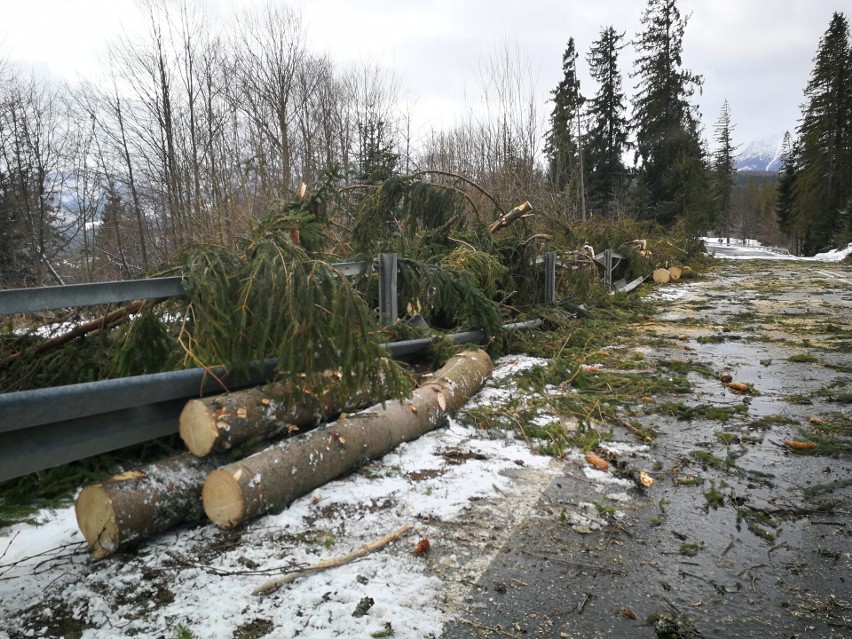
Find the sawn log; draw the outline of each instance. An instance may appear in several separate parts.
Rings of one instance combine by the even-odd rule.
[[[268,440],[306,426],[318,424],[331,418],[344,411],[350,411],[369,406],[372,398],[366,389],[348,398],[342,397],[333,381],[328,379],[321,394],[305,393],[299,402],[288,399],[298,395],[291,382],[280,382],[201,399],[190,400],[181,413],[179,421],[180,436],[191,453],[198,456],[227,451],[250,440]]]
[[[106,557],[125,545],[160,533],[180,524],[197,522],[205,517],[200,498],[204,481],[209,473],[226,462],[222,457],[214,456],[200,459],[186,452],[137,469],[127,471],[83,488],[75,503],[75,509],[78,525],[93,552],[93,559],[97,560]]]
[[[382,456],[403,442],[412,440],[445,424],[448,415],[458,410],[482,385],[491,372],[493,364],[484,351],[472,350],[456,355],[427,382],[403,401],[389,401],[270,447],[254,455],[211,472],[204,483],[202,497],[205,513],[217,525],[223,528],[232,528],[253,517],[283,509],[300,496],[350,471],[366,460]]]

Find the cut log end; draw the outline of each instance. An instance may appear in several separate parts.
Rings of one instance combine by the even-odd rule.
[[[227,470],[220,468],[210,473],[205,480],[202,491],[202,500],[205,513],[212,522],[222,528],[233,528],[243,521],[245,517],[246,504],[242,489],[237,479]]]
[[[205,403],[197,399],[188,401],[180,415],[179,422],[180,436],[189,451],[195,456],[202,457],[211,453],[216,441],[218,430],[215,418]]]
[[[102,558],[116,551],[121,543],[119,527],[116,522],[116,516],[112,501],[107,492],[103,488],[101,484],[93,484],[83,488],[75,503],[75,511],[78,525],[86,540],[90,546],[95,560]]]
[[[658,268],[653,272],[652,277],[655,282],[661,284],[665,284],[670,282],[671,278],[670,274],[668,270],[663,268]]]

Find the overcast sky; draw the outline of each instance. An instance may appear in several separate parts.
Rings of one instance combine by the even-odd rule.
[[[569,37],[573,37],[583,58],[603,27],[611,25],[632,39],[640,29],[640,18],[646,0],[291,0],[290,4],[301,8],[311,51],[328,54],[340,64],[378,60],[395,70],[414,104],[415,116],[438,127],[451,124],[465,110],[465,95],[478,91],[480,65],[506,41],[518,44],[531,63],[543,104],[561,77],[561,57]],[[828,27],[833,11],[843,10],[837,0],[679,0],[680,12],[691,15],[684,40],[684,66],[704,76],[704,94],[697,98],[708,138],[725,98],[731,107],[735,143],[741,144],[794,129],[819,40]],[[3,0],[0,15],[0,56],[26,63],[68,79],[95,75],[109,40],[138,23],[134,0]],[[207,0],[224,21],[234,5],[255,3],[261,0]],[[631,90],[632,47],[621,53],[621,65],[628,94]],[[580,64],[582,91],[591,96],[596,89]],[[549,113],[551,106],[542,104],[542,112]]]

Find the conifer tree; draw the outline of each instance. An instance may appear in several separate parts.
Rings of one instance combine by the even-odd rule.
[[[736,147],[732,145],[731,134],[733,129],[728,102],[725,100],[721,108],[719,117],[715,126],[715,141],[717,146],[713,156],[713,183],[717,206],[717,222],[721,224],[728,242],[730,245],[731,227],[731,212],[733,185],[733,180],[736,170],[735,159]]]
[[[802,250],[807,254],[830,248],[837,243],[847,221],[843,217],[852,202],[852,133],[850,127],[852,104],[852,59],[849,24],[844,14],[835,11],[826,34],[822,36],[814,62],[814,67],[805,91],[805,101],[798,131],[801,148],[794,192],[793,216],[796,229],[801,231]]]
[[[392,135],[388,133],[389,127],[386,121],[370,113],[363,121],[358,121],[358,146],[356,158],[359,169],[355,179],[359,182],[370,183],[379,183],[396,174],[399,159],[399,155],[394,153],[391,139]]]
[[[785,132],[782,144],[781,158],[782,164],[779,174],[776,196],[776,213],[779,230],[792,240],[793,221],[794,188],[796,177],[796,164],[797,148],[793,143],[789,132]],[[798,254],[798,242],[794,240],[793,245],[794,253]]]
[[[649,0],[641,20],[644,29],[633,42],[638,54],[632,76],[637,79],[633,118],[635,130],[637,160],[641,161],[639,171],[644,200],[644,215],[668,224],[685,215],[700,216],[702,207],[707,206],[707,178],[700,139],[697,109],[688,100],[703,85],[701,77],[682,67],[683,37],[687,21],[680,13],[674,0]]]
[[[577,55],[573,36],[569,40],[563,56],[563,78],[552,92],[554,106],[550,118],[550,128],[545,141],[545,151],[548,161],[548,176],[551,183],[557,191],[563,191],[577,174],[579,167],[578,139],[575,133],[579,111],[584,99],[580,93],[580,85],[576,70]]]
[[[608,214],[612,213],[612,199],[623,185],[626,170],[622,158],[627,146],[628,128],[629,124],[625,116],[626,107],[621,75],[618,65],[618,53],[623,47],[624,33],[618,34],[612,26],[602,30],[599,40],[594,42],[587,56],[590,74],[599,86],[596,96],[590,100],[587,111],[590,125],[584,152],[586,158],[588,194],[593,207]]]

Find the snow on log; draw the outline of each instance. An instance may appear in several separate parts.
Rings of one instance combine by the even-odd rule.
[[[445,424],[449,413],[454,413],[480,388],[492,371],[492,362],[483,350],[471,350],[456,355],[427,382],[402,401],[389,401],[270,447],[254,455],[211,472],[204,483],[202,497],[205,513],[217,526],[230,528],[256,516],[283,509],[300,496],[350,471],[369,459],[381,457],[403,442],[410,441]]]
[[[84,487],[75,502],[75,511],[79,528],[90,546],[95,560],[105,557],[127,544],[165,531],[181,523],[194,523],[204,518],[200,497],[204,480],[209,473],[225,461],[219,456],[200,459],[188,453],[183,453],[149,465],[113,476],[101,482]]]
[[[281,399],[298,395],[291,382],[279,382],[271,384],[207,398],[190,400],[181,413],[179,423],[180,435],[190,452],[198,456],[227,451],[238,445],[254,439],[272,439],[297,428],[320,423],[342,412],[365,407],[370,404],[371,398],[367,391],[357,393],[355,397],[343,399],[332,383],[327,385],[321,394],[301,393],[305,396],[298,402]]]

